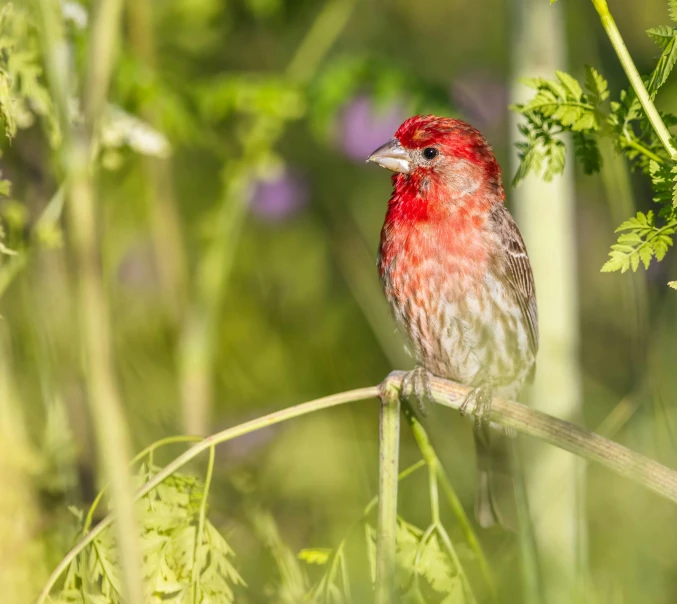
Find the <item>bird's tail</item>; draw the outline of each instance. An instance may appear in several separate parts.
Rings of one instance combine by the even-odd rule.
[[[513,456],[514,437],[501,430],[493,428],[489,428],[475,433],[475,440],[478,474],[478,485],[475,506],[475,515],[478,522],[483,528],[488,528],[497,524],[508,530],[516,531],[518,526],[515,478]]]

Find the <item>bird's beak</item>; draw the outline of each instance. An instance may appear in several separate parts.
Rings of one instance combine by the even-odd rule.
[[[392,139],[377,149],[368,157],[367,162],[372,162],[377,164],[386,169],[396,172],[407,174],[411,174],[411,159],[408,153],[397,139]]]

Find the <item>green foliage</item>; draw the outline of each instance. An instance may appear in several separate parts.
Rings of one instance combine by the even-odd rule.
[[[677,28],[669,26],[661,26],[647,30],[647,34],[660,46],[662,52],[657,64],[647,84],[647,89],[653,99],[659,89],[666,81],[677,61]]]
[[[434,526],[425,531],[401,520],[398,524],[397,545],[397,553],[398,581],[403,593],[403,601],[413,603],[424,602],[440,602],[444,604],[461,604],[468,602],[460,572],[440,542],[440,535]]]
[[[518,129],[526,140],[516,143],[520,164],[513,181],[515,185],[524,178],[532,171],[541,175],[547,181],[551,181],[555,175],[562,172],[565,164],[565,144],[554,135],[551,124],[547,124],[545,119],[537,114],[529,112],[525,112],[526,123],[519,124]]]
[[[672,236],[677,230],[677,218],[673,217],[660,226],[656,225],[653,210],[645,214],[638,211],[636,216],[622,223],[615,231],[621,233],[616,244],[612,245],[609,259],[602,268],[603,272],[626,271],[630,268],[635,272],[641,261],[645,268],[649,266],[651,259],[662,260],[670,247],[673,243]]]
[[[556,80],[537,78],[524,81],[537,92],[529,102],[511,107],[526,118],[519,127],[524,139],[516,144],[521,161],[514,179],[515,185],[532,171],[548,181],[563,171],[565,163],[565,145],[560,135],[570,132],[575,154],[586,175],[598,172],[602,166],[598,141],[605,136],[613,142],[617,150],[629,160],[633,169],[642,171],[651,181],[654,192],[653,200],[661,206],[658,213],[664,224],[656,225],[653,212],[641,213],[625,222],[616,231],[620,234],[610,253],[610,259],[602,267],[603,272],[634,270],[641,264],[646,268],[653,259],[662,260],[672,243],[675,217],[673,209],[677,204],[677,165],[660,140],[632,88],[621,90],[617,99],[606,103],[609,96],[607,80],[592,67],[586,67],[585,87],[567,73],[556,72]],[[653,72],[643,80],[652,100],[666,82],[677,62],[677,27],[664,25],[647,30],[647,34],[662,49]],[[677,116],[663,111],[660,116],[667,127],[677,125]],[[677,13],[675,1],[669,0],[670,17],[674,20]]]
[[[588,67],[584,92],[578,81],[565,72],[557,71],[555,80],[532,78],[523,81],[537,92],[529,103],[513,105],[512,109],[524,115],[527,121],[518,127],[526,140],[517,143],[520,165],[513,181],[515,185],[532,171],[548,181],[563,171],[565,164],[565,145],[559,137],[563,132],[574,132],[575,150],[587,173],[598,171],[601,161],[597,141],[593,134],[601,128],[604,114],[601,106],[609,95],[606,81],[594,68]]]
[[[279,76],[265,76],[258,74],[238,74],[222,76],[212,79],[197,90],[195,94],[202,116],[210,123],[222,121],[236,113],[259,116],[263,115],[282,120],[297,119],[305,114],[305,101],[299,89]]]
[[[425,531],[399,518],[397,530],[397,548],[396,552],[397,582],[402,602],[418,603],[461,604],[473,601],[465,587],[461,571],[443,545],[442,528],[434,524]],[[299,558],[310,565],[325,566],[325,572],[306,597],[317,604],[350,602],[350,578],[348,572],[344,540],[335,551],[324,549],[304,549],[299,554]],[[363,534],[373,582],[376,562],[376,529],[369,523],[365,521]]]
[[[13,255],[16,253],[7,247],[5,243],[6,239],[6,234],[2,222],[0,222],[0,255]],[[4,197],[9,197],[11,188],[9,181],[2,179],[0,172],[0,201]],[[2,155],[0,152],[0,158]]]
[[[47,117],[54,141],[57,134],[56,122],[53,118],[52,102],[42,79],[42,65],[39,53],[35,25],[35,16],[30,14],[25,4],[17,5],[8,2],[0,10],[0,118],[4,123],[4,130],[7,137],[11,138],[15,136],[19,128],[27,128],[33,124],[36,116]]]
[[[197,535],[201,503],[204,496],[204,485],[200,480],[186,475],[174,474],[159,485],[139,502],[138,513],[142,530],[141,538],[144,566],[143,571],[147,592],[146,602],[173,602],[179,604],[193,602],[194,589],[199,596],[196,602],[229,604],[235,601],[234,587],[246,585],[232,562],[233,552],[224,538],[209,520],[205,519],[202,534]],[[122,604],[117,550],[109,527],[69,566],[63,589],[54,601],[59,604],[83,603]],[[159,469],[143,464],[136,478],[139,486],[150,479]],[[193,579],[196,575],[198,584],[194,586]],[[196,565],[199,572],[192,573]]]

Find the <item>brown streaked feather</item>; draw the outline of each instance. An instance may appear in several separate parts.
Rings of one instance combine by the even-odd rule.
[[[529,329],[529,339],[532,351],[535,356],[538,349],[538,318],[534,280],[530,262],[522,236],[507,208],[502,204],[494,207],[491,218],[503,249],[504,253],[499,256],[499,263],[504,265],[502,272],[509,283],[519,305],[527,321]]]

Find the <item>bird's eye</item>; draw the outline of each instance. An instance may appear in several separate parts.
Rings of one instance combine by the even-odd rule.
[[[432,147],[428,147],[423,150],[423,155],[427,160],[431,160],[435,158],[438,154],[438,150],[436,148]]]

